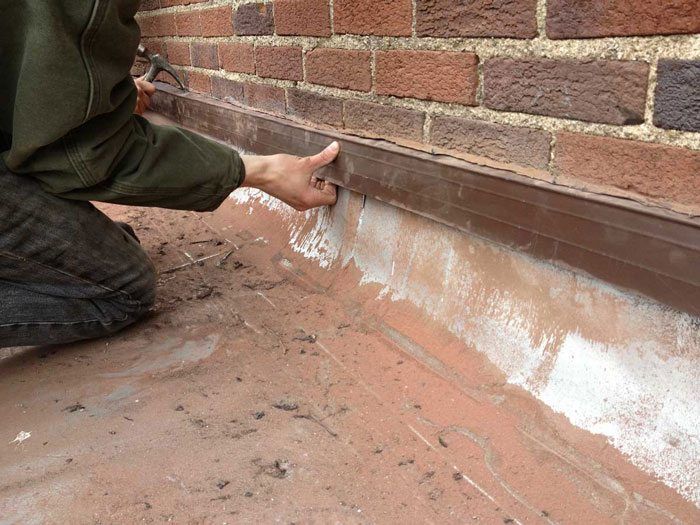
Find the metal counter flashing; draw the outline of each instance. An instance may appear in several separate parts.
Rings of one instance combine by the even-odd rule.
[[[154,109],[181,125],[257,154],[287,153],[304,156],[316,153],[333,140],[341,142],[342,152],[338,160],[321,174],[324,178],[346,188],[544,260],[576,269],[620,287],[644,294],[672,307],[700,317],[700,220],[618,198],[585,192],[521,176],[511,172],[479,165],[442,155],[435,155],[385,142],[320,130],[159,84],[160,91],[154,98]]]

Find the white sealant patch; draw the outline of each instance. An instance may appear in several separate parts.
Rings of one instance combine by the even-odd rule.
[[[309,212],[300,220],[290,215],[289,208],[263,194],[237,191],[234,198],[239,204],[248,204],[251,209],[260,204],[289,218],[290,246],[296,252],[319,263],[322,268],[353,262],[362,273],[361,284],[374,283],[383,287],[379,295],[411,302],[445,326],[465,343],[486,355],[506,376],[509,383],[522,387],[582,429],[604,436],[634,464],[655,476],[700,507],[700,405],[697,394],[697,379],[700,375],[700,332],[697,321],[684,314],[671,312],[653,303],[631,298],[592,279],[566,273],[535,261],[465,237],[454,230],[428,220],[413,219],[414,231],[405,231],[408,213],[367,198],[358,222],[354,247],[343,246],[343,205],[330,212]],[[504,283],[484,284],[483,277],[490,268],[478,267],[471,259],[477,252],[490,254],[502,264],[511,264],[513,279],[528,286],[540,286],[538,280],[547,275],[549,308],[571,308],[571,296],[577,306],[572,313],[582,325],[640,326],[639,330],[617,337],[615,342],[586,340],[577,329],[562,328],[556,320],[537,318],[537,310],[543,306],[520,297]],[[617,319],[600,319],[594,299],[616,304]]]

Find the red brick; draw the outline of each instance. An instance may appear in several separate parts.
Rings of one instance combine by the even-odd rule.
[[[554,164],[558,182],[578,186],[598,188],[616,188],[630,194],[640,195],[662,203],[677,204],[700,211],[700,151],[636,141],[561,132],[557,136]]]
[[[218,53],[217,44],[203,43],[196,42],[191,44],[191,57],[193,66],[208,69],[212,69],[219,70]]]
[[[274,16],[277,35],[294,35],[324,37],[331,36],[329,0],[277,0],[274,5]]]
[[[391,36],[412,36],[413,11],[412,0],[334,0],[334,24],[335,32],[339,34],[349,34]]]
[[[649,72],[649,65],[643,62],[623,61],[587,61],[535,59],[529,60],[516,60],[500,58],[486,61],[484,68],[484,105],[495,110],[526,113],[620,125],[639,124],[644,121]]]
[[[189,12],[181,12],[175,14],[175,21],[176,31],[178,36],[200,36],[202,32],[201,27],[201,20],[198,11],[191,11]]]
[[[141,37],[168,36],[176,35],[174,19],[173,14],[158,14],[151,16],[143,17],[139,19],[139,24],[141,31]]]
[[[217,98],[229,102],[244,102],[244,87],[243,83],[230,80],[225,78],[217,77],[211,77],[212,89],[212,95]]]
[[[306,78],[308,82],[345,89],[350,89],[367,92],[371,90],[372,83],[371,64],[371,52],[325,48],[319,48],[307,53],[306,58]]]
[[[265,111],[278,114],[284,114],[286,110],[285,92],[283,88],[268,85],[251,83],[244,86],[245,97],[245,101],[248,106]]]
[[[477,67],[478,60],[475,54],[458,52],[426,51],[395,50],[376,52],[376,90],[378,94],[472,105],[476,104],[476,94],[478,82]]]
[[[302,47],[270,46],[258,46],[255,51],[256,69],[258,76],[278,79],[299,81],[303,79],[302,54]]]
[[[497,2],[497,8],[492,0],[417,0],[416,9],[416,29],[418,36],[429,37],[494,37],[531,38],[537,35],[536,8],[537,0],[509,0]]]
[[[487,158],[499,162],[542,170],[547,169],[550,157],[551,135],[547,132],[535,129],[515,127],[454,117],[436,117],[433,121],[430,134],[430,143],[436,146],[447,149]]]
[[[169,63],[176,65],[191,65],[190,46],[188,42],[167,42],[167,52]]]
[[[272,35],[274,32],[274,22],[273,5],[269,3],[254,3],[252,4],[246,4],[239,6],[234,16],[234,31],[236,35]]]
[[[211,94],[211,78],[209,75],[198,73],[199,72],[190,71],[188,75],[188,86],[190,90],[195,92],[207,94]]]
[[[416,142],[421,142],[423,137],[423,130],[425,119],[425,114],[418,111],[355,100],[345,100],[344,124],[346,129],[355,130],[363,132],[368,136],[381,138],[386,137],[400,138]]]
[[[683,34],[700,32],[700,3],[696,0],[599,0],[583,2],[579,0],[548,0],[547,9],[547,36],[557,39],[570,38],[586,38],[618,36]]]
[[[310,122],[321,124],[338,128],[342,128],[343,124],[343,102],[337,98],[327,97],[296,89],[290,89],[288,92],[288,112],[289,114]]]
[[[238,43],[223,43],[219,45],[219,56],[220,66],[227,71],[240,73],[255,74],[255,60],[254,47],[252,44]]]
[[[230,6],[226,6],[217,8],[204,10],[200,11],[200,15],[202,32],[201,36],[208,37],[233,35],[232,11]]]

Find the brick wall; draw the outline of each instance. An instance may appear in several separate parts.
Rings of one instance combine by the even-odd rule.
[[[144,0],[139,18],[144,42],[179,67],[190,90],[292,119],[370,137],[376,137],[513,170],[519,173],[593,191],[615,194],[693,214],[700,212],[700,0],[598,0],[589,3],[576,0],[276,0],[264,3],[245,0]]]

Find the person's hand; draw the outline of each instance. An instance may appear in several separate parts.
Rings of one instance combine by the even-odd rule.
[[[141,116],[150,106],[150,98],[156,91],[156,87],[151,83],[145,80],[142,77],[134,80],[137,90],[137,101],[134,113]]]
[[[334,161],[340,152],[340,145],[334,141],[330,146],[316,155],[303,158],[283,154],[264,157],[248,156],[243,156],[246,172],[245,180],[243,186],[257,188],[279,199],[299,211],[305,211],[312,208],[335,204],[337,197],[337,189],[335,185],[315,177],[315,172]]]

